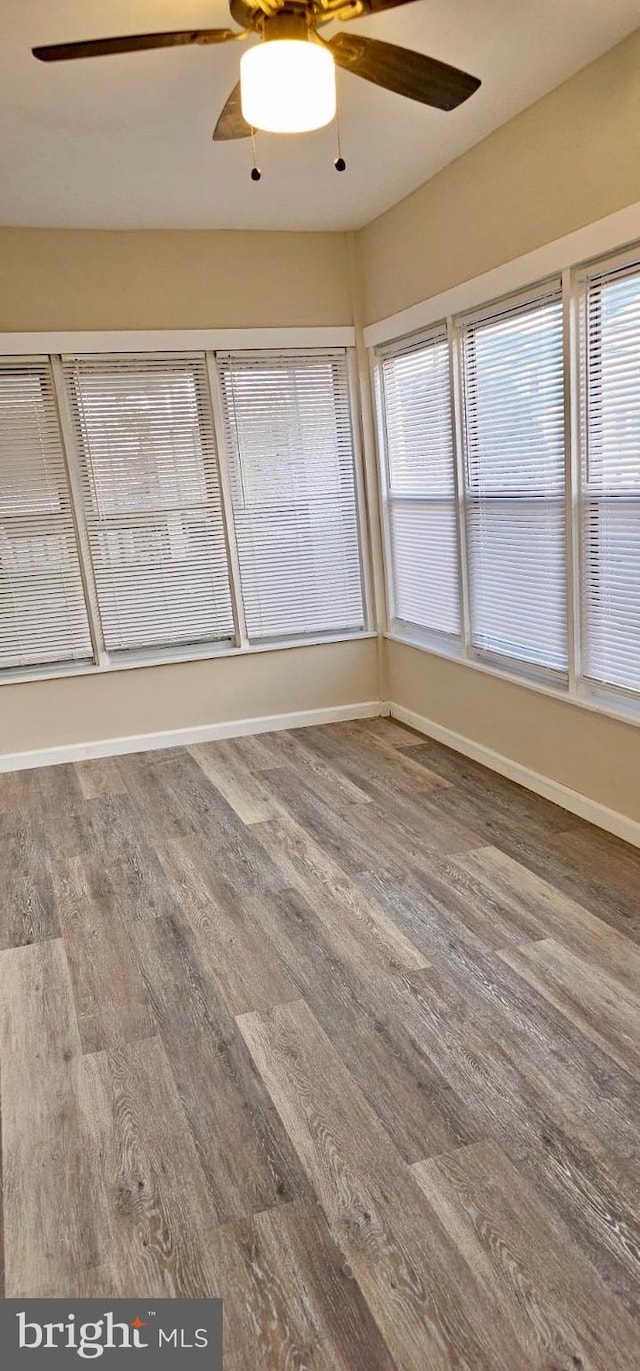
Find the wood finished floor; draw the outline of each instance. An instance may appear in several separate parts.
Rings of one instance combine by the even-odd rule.
[[[639,1306],[640,853],[515,785],[388,720],[372,720],[0,776],[0,1010],[4,1295],[225,1296],[226,1371],[629,1371],[640,1365]]]

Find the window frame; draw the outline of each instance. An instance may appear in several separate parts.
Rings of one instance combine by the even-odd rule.
[[[80,675],[92,675],[154,666],[248,655],[254,653],[374,638],[371,551],[366,509],[366,484],[361,437],[361,426],[355,350],[351,329],[292,331],[292,335],[310,333],[310,345],[279,346],[282,330],[257,330],[264,335],[273,332],[273,338],[264,339],[265,347],[255,345],[264,341],[249,330],[246,340],[234,335],[235,352],[322,354],[341,352],[346,357],[353,451],[364,626],[356,630],[281,637],[264,642],[248,642],[242,595],[230,483],[230,472],[222,419],[217,353],[225,351],[226,338],[220,336],[218,348],[203,347],[195,334],[193,348],[185,347],[185,333],[162,335],[161,341],[154,335],[155,347],[121,346],[127,335],[117,335],[118,346],[100,346],[101,335],[91,335],[91,347],[73,348],[71,335],[64,336],[65,350],[47,350],[44,338],[35,352],[18,354],[27,361],[33,357],[46,358],[50,364],[60,423],[60,432],[93,651],[93,659],[11,668],[0,672],[0,686]],[[81,489],[80,456],[67,384],[64,375],[64,361],[70,356],[118,357],[184,354],[189,351],[203,359],[213,422],[234,626],[232,639],[122,650],[109,654],[105,646]],[[0,338],[0,355],[17,356],[12,350],[2,351]],[[103,335],[106,343],[111,343],[111,335]]]
[[[211,387],[215,430],[223,476],[225,498],[228,502],[227,519],[232,532],[233,551],[234,599],[240,607],[242,644],[249,650],[292,646],[307,642],[317,643],[369,636],[374,623],[374,599],[372,587],[372,563],[367,511],[364,453],[361,438],[361,408],[355,347],[328,346],[323,348],[307,348],[285,347],[264,349],[248,348],[219,349],[213,354]],[[241,565],[235,526],[236,515],[232,487],[232,471],[234,460],[227,449],[225,404],[220,369],[217,364],[217,358],[227,363],[234,358],[287,360],[298,356],[306,358],[315,356],[332,360],[344,358],[345,364],[349,427],[353,462],[353,485],[358,547],[358,561],[363,621],[362,626],[302,636],[296,633],[250,638],[243,597]]]
[[[564,316],[564,301],[561,276],[556,274],[545,279],[529,289],[515,292],[472,310],[456,315],[452,321],[454,356],[459,375],[459,476],[461,495],[460,504],[464,527],[465,560],[463,570],[467,601],[464,646],[466,659],[495,666],[520,678],[525,677],[555,685],[562,691],[568,686],[569,667],[555,667],[482,646],[474,641],[474,629],[472,619],[472,577],[469,551],[471,514],[477,503],[471,492],[468,440],[468,422],[465,365],[465,338],[467,330],[483,323],[533,312],[546,303],[557,302],[561,307],[563,337],[564,483],[556,501],[559,511],[565,510],[565,606],[568,606],[566,524],[567,478],[566,419],[568,399],[565,359]],[[496,501],[521,500],[523,504],[545,503],[545,496],[496,495],[490,497]],[[569,623],[566,611],[567,641],[567,655],[569,659]]]
[[[586,441],[586,388],[585,341],[586,294],[591,277],[640,265],[640,242],[543,275],[528,286],[486,299],[465,310],[458,309],[423,328],[370,347],[374,382],[385,587],[387,596],[384,637],[463,664],[502,679],[619,719],[640,724],[640,681],[636,689],[598,682],[583,675],[582,649],[584,640],[585,604],[583,517],[585,491],[582,473]],[[560,278],[562,303],[564,394],[564,503],[565,509],[568,672],[563,672],[475,647],[471,638],[469,553],[468,549],[462,334],[465,325],[489,315],[539,301]],[[454,418],[453,429],[458,491],[458,542],[460,562],[460,639],[416,628],[393,617],[393,590],[389,520],[389,495],[381,366],[383,356],[410,350],[422,341],[441,334],[445,327],[449,335],[451,389]]]
[[[67,456],[65,437],[59,403],[56,372],[51,354],[39,350],[30,354],[15,352],[3,356],[0,360],[10,362],[17,370],[23,365],[27,374],[30,367],[42,367],[41,387],[43,407],[46,415],[47,404],[51,409],[50,418],[54,442],[59,448],[62,481],[68,502],[68,531],[72,548],[76,556],[79,575],[79,590],[83,601],[87,624],[89,650],[87,654],[46,660],[41,662],[17,664],[0,668],[0,682],[5,679],[28,679],[42,675],[83,673],[92,665],[96,648],[93,632],[92,618],[89,608],[78,524],[76,514],[76,503]],[[65,531],[65,510],[61,508],[41,517]],[[9,514],[8,518],[23,521],[23,515]],[[62,503],[63,491],[59,488],[58,494]]]
[[[374,409],[378,439],[384,579],[386,596],[385,628],[389,634],[398,633],[403,641],[415,640],[423,645],[441,646],[455,656],[464,641],[464,604],[463,564],[464,529],[460,517],[460,492],[458,411],[455,402],[455,374],[452,368],[452,339],[451,320],[446,320],[405,338],[382,346],[375,351],[373,359]],[[384,400],[383,364],[386,358],[402,355],[439,342],[446,342],[448,355],[451,430],[453,491],[451,496],[398,495],[393,493],[390,472],[388,437]],[[393,540],[391,526],[391,511],[394,504],[421,505],[453,504],[456,528],[456,551],[458,592],[460,604],[459,633],[453,633],[419,626],[397,616],[395,612],[395,580],[393,564]]]
[[[640,275],[640,242],[622,251],[617,251],[592,260],[574,269],[569,284],[573,323],[575,375],[574,388],[576,446],[574,471],[575,491],[575,519],[577,602],[580,649],[576,672],[576,691],[582,698],[606,700],[618,704],[623,712],[637,709],[640,716],[640,682],[637,688],[601,681],[585,672],[583,647],[587,636],[587,556],[585,542],[585,512],[587,505],[595,503],[604,509],[616,497],[591,491],[587,477],[589,452],[588,411],[588,297],[592,278],[630,274]],[[637,494],[618,497],[640,508],[640,489]]]

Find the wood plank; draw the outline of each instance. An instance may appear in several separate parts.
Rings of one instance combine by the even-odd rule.
[[[357,720],[359,729],[365,734],[381,738],[386,742],[397,748],[408,748],[424,744],[424,735],[417,732],[410,727],[391,717],[386,716]]]
[[[88,829],[86,806],[75,765],[71,762],[38,769],[34,774],[40,795],[40,807],[47,839],[52,853],[63,853],[68,857],[81,855],[87,850],[90,840]]]
[[[338,812],[349,812],[353,805],[368,804],[370,799],[367,791],[336,768],[331,760],[318,753],[313,744],[313,729],[300,729],[295,732],[283,731],[263,736],[262,740],[270,755],[270,762],[263,770],[287,768],[300,776],[323,802]]]
[[[306,831],[317,847],[330,856],[346,875],[356,877],[371,866],[379,852],[379,848],[368,834],[363,834],[355,824],[354,816],[369,806],[351,805],[348,811],[339,811],[325,800],[299,773],[286,765],[262,773],[264,783],[293,820]],[[395,872],[399,877],[402,870],[396,864]]]
[[[356,721],[335,724],[313,729],[307,736],[307,745],[372,797],[379,799],[386,786],[401,794],[410,794],[450,786],[450,782],[412,759],[412,748],[406,754],[386,742],[383,736],[363,732]],[[301,736],[298,731],[293,731],[293,738]]]
[[[484,945],[468,918],[466,904],[453,896],[445,880],[439,880],[435,864],[430,873],[417,871],[399,877],[385,869],[373,869],[358,876],[359,884],[369,897],[379,904],[429,962],[441,956],[446,956],[450,949],[461,943],[480,953]]]
[[[512,1323],[523,1349],[523,1366],[588,1371],[625,1371],[636,1362],[640,1348],[640,1332],[622,1306],[614,1299],[566,1232],[494,1142],[487,1140],[412,1166],[413,1174],[472,1269],[480,1275],[500,1304],[502,1317]]]
[[[439,797],[446,808],[453,810],[459,805],[473,809],[476,827],[481,816],[508,829],[513,822],[534,832],[540,839],[572,830],[583,830],[588,827],[583,821],[564,809],[477,762],[425,737],[420,748],[412,748],[409,754],[413,761],[449,780],[457,795],[441,792]]]
[[[187,749],[207,777],[243,822],[247,824],[258,823],[277,816],[280,811],[272,796],[266,791],[257,777],[234,756],[234,751],[223,742],[195,745]]]
[[[519,1053],[510,1053],[507,1020],[500,1040],[490,1036],[462,995],[452,998],[436,969],[389,979],[389,994],[396,997],[408,1030],[420,1040],[423,1049],[465,1103],[479,1136],[492,1137],[551,1205],[604,1280],[633,1315],[640,1311],[640,1226],[638,1216],[638,1190],[635,1169],[597,1141],[589,1131],[564,1112],[559,1096],[542,1091],[522,1068]]]
[[[170,917],[178,913],[177,901],[169,887],[153,841],[153,833],[128,795],[116,795],[85,802],[87,837],[85,851],[91,854],[102,869],[120,909],[126,911],[126,923],[155,918]]]
[[[144,986],[131,941],[122,924],[109,878],[102,865],[93,858],[74,857],[54,862],[54,886],[61,930],[65,940],[81,1043],[86,1054],[122,1043],[152,1036],[156,1031],[156,1025],[147,1002]]]
[[[533,991],[510,967],[479,949],[452,942],[447,955],[433,960],[439,974],[438,986],[454,1014],[459,1010],[484,1028],[494,1041],[504,1042],[505,1052],[519,1072],[551,1103],[557,1098],[561,1108],[583,1123],[603,1145],[624,1156],[640,1161],[640,1140],[634,1121],[640,1113],[640,1089],[637,1082],[594,1045],[559,1010]]]
[[[221,1222],[240,1217],[307,1195],[308,1189],[291,1148],[221,993],[205,971],[194,937],[179,911],[163,917],[140,917],[118,901],[119,912],[134,944],[148,997],[177,1087],[180,1101],[191,1130],[216,1213]]]
[[[330,931],[339,934],[347,959],[367,974],[388,974],[398,970],[413,969],[426,965],[425,958],[381,908],[368,898],[356,883],[346,875],[336,861],[310,838],[304,828],[286,815],[281,818],[254,826],[252,832],[279,868],[287,884],[298,889]]]
[[[253,1010],[261,1010],[297,997],[299,992],[287,974],[278,951],[264,934],[250,907],[245,893],[222,874],[217,862],[183,840],[166,840],[158,849],[159,856],[180,906],[181,912],[193,934],[205,973],[221,992],[228,1010],[233,1015]]]
[[[247,1371],[251,1368],[304,1368],[310,1371],[397,1371],[359,1288],[329,1232],[323,1213],[316,1204],[292,1204],[256,1216],[253,1220],[231,1226],[243,1264],[229,1302],[225,1302],[225,1358],[230,1357],[230,1371]],[[238,1299],[238,1288],[244,1292],[244,1300]]]
[[[520,948],[502,952],[500,956],[530,985],[553,1004],[572,1023],[624,1068],[640,1078],[640,999],[618,981],[579,958],[551,938]]]
[[[121,1046],[108,1053],[97,1053],[83,1060],[83,1081],[87,1115],[91,1132],[94,1166],[104,1185],[116,1258],[119,1292],[122,1296],[192,1298],[215,1294],[218,1271],[209,1254],[214,1249],[217,1223],[193,1141],[180,1105],[174,1081],[158,1038]]]
[[[640,1140],[634,1120],[640,1115],[640,1085],[586,1037],[562,1012],[530,987],[507,963],[461,946],[434,963],[439,971],[441,992],[455,1004],[465,1004],[467,1013],[482,1025],[495,1042],[506,1038],[506,1052],[519,1070],[551,1101],[558,1097],[562,1110],[581,1122],[607,1148],[640,1164]]]
[[[640,942],[640,911],[637,892],[640,888],[640,854],[637,848],[591,825],[584,824],[581,829],[557,835],[553,844],[561,859],[569,862],[573,870],[579,871],[584,879],[595,883],[597,889],[603,888],[618,898],[623,917],[619,926],[626,935]]]
[[[39,806],[24,810],[12,809],[0,813],[0,949],[16,947],[59,937],[60,932],[52,880],[50,851],[40,810]]]
[[[482,836],[476,848],[494,847],[590,912],[634,943],[640,942],[640,918],[637,895],[628,890],[623,891],[610,884],[605,873],[573,857],[564,846],[566,834],[554,834],[544,838],[531,832],[527,825],[518,823],[518,808],[515,804],[510,825],[494,820],[491,803],[489,801],[483,814],[478,805],[469,804],[468,817],[479,815],[475,825]]]
[[[12,809],[24,810],[40,805],[40,793],[37,781],[38,770],[31,768],[26,768],[11,772],[0,772],[0,815]]]
[[[316,910],[294,889],[246,905],[249,913],[277,949],[290,980],[313,1011],[404,1158],[411,1160],[473,1138],[464,1106],[405,1031],[401,1021],[388,1016],[386,1005],[386,979],[372,981],[369,967],[364,971],[349,959],[339,928],[328,926],[317,917]]]
[[[455,1347],[456,1365],[466,1371],[514,1367],[519,1352],[508,1329],[496,1328],[478,1285],[435,1215],[421,1207],[418,1191],[347,1072],[303,1002],[280,1007],[263,1016],[245,1015],[239,1019],[241,1030],[317,1194],[334,1237],[354,1273],[393,1358],[407,1371],[451,1371],[450,1349]]]
[[[100,1266],[113,1269],[110,1233],[100,1174],[94,1170],[91,1144],[82,1107],[82,1054],[73,1005],[72,988],[62,939],[57,939],[0,953],[0,1041],[2,1106],[6,1280],[6,1297],[32,1297],[55,1289],[59,1295],[82,1294],[90,1269]]]
[[[86,760],[74,764],[82,793],[85,799],[94,799],[102,796],[120,794],[125,793],[126,786],[115,759],[110,757]]]
[[[511,933],[499,946],[507,946],[515,942],[538,941],[548,936],[555,938],[581,957],[604,969],[631,990],[640,991],[640,949],[627,938],[553,885],[498,849],[489,846],[456,858],[446,873],[457,885],[459,876],[468,886],[470,898],[496,922],[499,929],[511,921]]]

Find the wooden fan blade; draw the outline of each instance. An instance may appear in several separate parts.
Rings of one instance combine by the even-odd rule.
[[[445,110],[452,110],[472,95],[481,84],[479,79],[438,60],[404,48],[369,38],[346,33],[332,38],[328,44],[338,65],[365,79],[408,98]]]
[[[116,37],[35,47],[32,51],[34,57],[43,62],[51,62],[102,56],[177,46],[214,44],[244,38],[246,33],[223,29],[206,29],[202,30],[185,30]]]
[[[243,118],[241,107],[241,93],[240,82],[234,88],[221,113],[213,134],[214,141],[224,141],[249,137],[251,133],[251,128]]]

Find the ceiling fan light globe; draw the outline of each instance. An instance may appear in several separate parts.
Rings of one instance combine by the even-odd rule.
[[[286,39],[264,42],[244,52],[241,61],[241,106],[244,120],[254,128],[274,133],[303,133],[322,127],[335,118],[336,104],[335,60],[329,50],[314,42]]]

